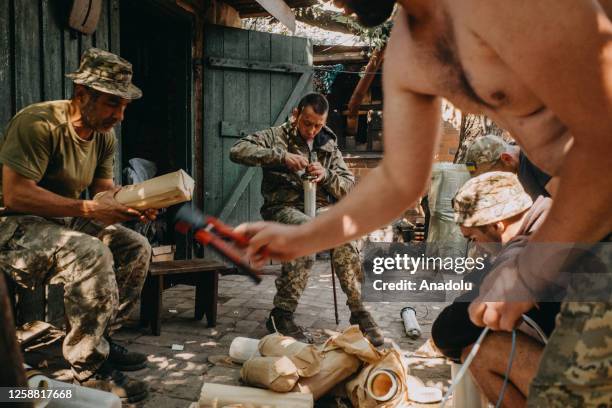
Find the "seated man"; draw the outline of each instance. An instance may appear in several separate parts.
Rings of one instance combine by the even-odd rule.
[[[478,138],[471,144],[466,153],[466,162],[472,176],[477,176],[486,172],[495,171],[506,171],[516,173],[526,192],[535,200],[539,196],[549,197],[553,194],[557,180],[556,178],[552,178],[537,167],[526,157],[519,146],[509,144],[500,137],[493,135],[488,135]]]
[[[128,351],[110,340],[110,336],[130,314],[137,302],[148,271],[151,254],[150,245],[143,236],[116,223],[132,219],[154,219],[157,211],[151,210],[142,213],[119,204],[114,198],[113,165],[117,141],[112,127],[122,120],[125,108],[131,100],[141,97],[142,92],[131,83],[132,67],[129,62],[111,53],[92,48],[84,52],[78,71],[67,76],[74,81],[73,99],[38,103],[28,106],[16,114],[8,124],[0,150],[0,161],[2,165],[0,229],[0,267],[20,286],[31,289],[46,283],[60,283],[64,285],[64,307],[68,325],[63,345],[63,355],[72,367],[75,381],[84,386],[113,392],[125,400],[134,402],[145,398],[148,392],[145,383],[128,378],[118,370],[136,370],[146,367],[146,355]],[[101,198],[90,200],[78,199],[87,187],[91,195],[105,191]]]
[[[505,172],[488,172],[467,181],[458,192],[454,199],[455,217],[465,237],[474,241],[493,257],[492,269],[513,261],[527,243],[529,236],[543,223],[552,202],[551,198],[538,197],[533,204],[514,174]],[[462,295],[451,305],[444,309],[435,321],[432,328],[432,340],[444,355],[456,361],[462,361],[469,352],[471,344],[475,342],[482,330],[471,322],[468,313],[469,302],[479,295],[476,287],[471,291]],[[487,335],[470,367],[473,378],[491,402],[497,400],[503,382],[511,347],[511,334],[506,332],[492,332]],[[517,352],[514,359],[510,380],[504,399],[505,406],[517,407],[525,406],[530,382],[535,375],[543,348],[542,344],[531,337],[519,332],[517,338]],[[552,333],[560,303],[542,303],[527,313],[541,328],[548,337]],[[486,274],[478,271],[465,278],[475,282],[477,287]]]
[[[246,165],[263,167],[262,194],[265,200],[260,212],[264,219],[289,224],[303,224],[311,218],[304,214],[304,194],[300,173],[307,172],[316,177],[318,209],[328,206],[343,197],[355,183],[354,177],[347,167],[337,146],[336,136],[326,125],[329,104],[323,95],[313,93],[303,97],[298,106],[293,112],[292,120],[278,127],[274,127],[248,136],[237,142],[230,151],[231,161]],[[384,342],[383,334],[361,302],[361,283],[363,276],[359,254],[353,241],[332,250],[332,262],[342,288],[348,298],[347,303],[351,311],[350,324],[357,324],[374,345],[379,346]],[[276,281],[277,293],[274,299],[274,307],[267,322],[267,328],[273,333],[275,324],[277,330],[288,336],[304,338],[302,331],[294,322],[293,318],[299,299],[305,288],[313,262],[308,256],[282,264],[282,274]]]

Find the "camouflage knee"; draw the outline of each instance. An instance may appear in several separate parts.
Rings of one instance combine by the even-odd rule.
[[[274,298],[274,306],[292,312],[296,309],[300,298],[307,285],[309,274],[313,264],[312,258],[307,257],[303,257],[289,262],[283,263],[281,275],[275,281],[277,292]]]

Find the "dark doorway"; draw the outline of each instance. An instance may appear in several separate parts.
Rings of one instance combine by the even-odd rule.
[[[134,74],[134,83],[143,90],[143,98],[132,102],[126,111],[125,119],[122,125],[122,168],[126,168],[130,159],[141,158],[155,162],[158,175],[182,169],[192,175],[191,112],[191,19],[177,11],[173,11],[160,7],[155,0],[149,1],[121,1],[121,55],[133,64]],[[174,234],[172,221],[176,209],[172,208],[160,217],[165,222],[156,224],[156,233],[152,239],[155,244],[166,245],[177,244],[177,258],[184,258],[189,253],[186,240]]]

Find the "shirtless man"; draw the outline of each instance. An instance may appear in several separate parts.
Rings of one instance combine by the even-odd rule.
[[[505,0],[401,0],[391,38],[387,46],[384,70],[384,132],[386,153],[380,166],[363,179],[350,194],[327,213],[299,227],[270,224],[252,224],[242,229],[253,235],[249,252],[255,255],[264,245],[278,259],[288,259],[322,250],[355,238],[391,221],[423,193],[428,180],[439,133],[440,97],[445,97],[463,111],[485,113],[512,134],[530,159],[545,172],[560,179],[556,198],[546,221],[532,237],[532,242],[596,242],[605,238],[612,229],[612,181],[609,177],[612,125],[612,0],[538,0],[509,2]],[[612,353],[610,303],[581,305],[580,313],[564,302],[561,314],[566,329],[556,331],[551,338],[530,393],[530,406],[591,404],[598,395],[608,403],[611,398],[606,366]],[[535,304],[527,293],[537,294],[546,283],[554,279],[554,269],[541,267],[533,249],[527,247],[518,263],[519,267],[504,271],[505,277],[514,276],[513,287],[502,287],[494,270],[481,286],[481,297],[499,301],[472,303],[470,313],[473,322],[496,329],[511,330],[522,314]],[[344,4],[356,11],[362,20],[375,24],[384,21],[391,12],[393,1],[345,0]],[[605,326],[603,348],[582,361],[592,368],[584,367],[578,362],[585,355],[584,344],[579,345],[579,335],[585,327]],[[522,302],[501,302],[507,290],[522,292]]]

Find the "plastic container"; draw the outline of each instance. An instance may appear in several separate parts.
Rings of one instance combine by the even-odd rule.
[[[28,380],[28,387],[34,389],[54,390],[71,392],[70,398],[58,398],[42,400],[33,404],[37,408],[89,408],[93,407],[100,408],[121,408],[121,400],[115,394],[54,380],[40,374],[32,375]]]
[[[410,307],[405,307],[401,309],[400,315],[403,321],[404,326],[405,330],[407,336],[411,338],[418,338],[421,336],[422,332],[417,320],[416,316],[416,312],[414,308]]]
[[[231,342],[229,351],[229,355],[232,360],[237,363],[243,363],[253,357],[257,357],[262,355],[258,352],[259,339],[254,339],[243,337],[236,337]]]

